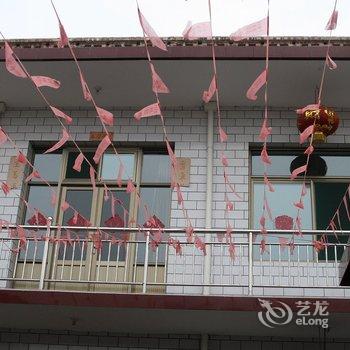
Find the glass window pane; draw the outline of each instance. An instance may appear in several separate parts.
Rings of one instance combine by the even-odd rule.
[[[93,194],[92,190],[68,189],[66,193],[66,201],[76,209],[82,217],[84,219],[90,220]],[[61,244],[58,255],[58,259],[61,260],[64,258],[67,260],[71,260],[73,256],[73,247],[69,244]],[[63,225],[69,225],[69,221],[73,220],[74,214],[74,209],[69,208],[64,212],[63,219]],[[88,234],[88,231],[81,231],[75,230],[71,232],[71,238],[73,239],[78,236],[82,239],[86,238]],[[81,253],[82,249],[77,243],[74,250],[74,260],[81,260]],[[83,259],[85,259],[86,250],[84,250],[84,254]],[[62,234],[65,235],[66,234],[63,230]]]
[[[170,221],[171,197],[171,188],[141,188],[140,192],[143,204],[147,206],[149,215],[155,215],[165,227],[169,227]],[[161,244],[156,252],[149,250],[149,263],[155,263],[157,259],[158,264],[165,264],[165,254],[166,244]],[[138,250],[138,255],[137,259],[138,263],[143,263],[145,255],[145,245],[140,243]],[[144,210],[139,210],[138,215],[138,222],[142,227],[147,220],[146,214]],[[163,241],[167,242],[167,238],[164,234],[162,240]]]
[[[326,175],[329,176],[344,176],[348,177],[350,174],[350,157],[348,156],[322,156],[322,157],[325,161],[327,165],[327,171]]]
[[[350,183],[326,182],[315,182],[314,186],[315,196],[316,229],[323,230],[327,228],[331,220],[343,198],[346,191]],[[348,235],[339,235],[336,238],[334,234],[327,235],[327,241],[329,245],[327,248],[327,259],[333,261],[334,261],[337,254],[337,260],[341,259],[343,252],[343,247],[341,246],[336,247],[331,244],[342,243],[347,243],[349,238]],[[347,217],[346,209],[344,205],[341,205],[339,209],[339,217],[342,230],[350,230],[350,223]],[[326,260],[326,250],[321,250],[318,255],[320,260]],[[340,229],[338,220],[336,218],[335,223],[338,229]]]
[[[54,220],[54,212],[55,208],[51,204],[51,199],[52,189],[47,186],[30,186],[29,188],[28,201],[29,207],[38,209],[39,211],[47,217],[51,216]],[[25,217],[25,224],[28,224],[28,220],[35,214],[32,211],[27,209]],[[56,190],[56,186],[52,188]]]
[[[54,218],[53,222],[55,222],[54,213],[55,208],[51,206],[51,189],[47,186],[30,186],[29,188],[28,201],[29,207],[38,209],[41,213],[47,217],[52,217]],[[25,253],[25,250],[21,250],[19,256],[19,260],[27,259],[25,260],[32,260],[35,258],[36,261],[41,261],[44,247],[44,242],[40,241],[36,242],[32,240],[28,240],[27,249],[27,253]],[[26,209],[24,224],[28,224],[28,220],[30,220],[35,215],[34,211]],[[40,237],[46,234],[46,230],[37,230],[36,233],[37,237]]]
[[[100,226],[113,227],[127,227],[128,225],[129,215],[128,215],[130,204],[130,194],[123,191],[113,191],[114,201],[114,213],[111,212],[113,211],[112,204],[112,198],[109,194],[109,199],[103,202],[102,209],[101,217]],[[117,244],[111,246],[110,243],[105,242],[102,247],[101,256],[101,261],[125,261],[126,252],[125,245],[121,244],[119,248]],[[118,239],[122,240],[126,239],[125,234],[115,231],[108,231],[108,233],[113,235]]]
[[[79,154],[79,152],[69,152],[67,163],[66,176],[66,178],[73,179],[90,179],[90,173],[89,175],[90,166],[85,159],[84,161],[83,161],[80,172],[75,171],[73,168],[76,159]],[[97,166],[93,160],[94,154],[94,152],[84,152],[84,156],[88,159],[90,163],[94,166],[95,170],[97,169]]]
[[[123,173],[122,180],[126,180],[134,177],[135,158],[135,154],[119,154],[120,158],[115,154],[111,154],[105,153],[102,160],[102,165],[101,178],[107,180],[115,180],[117,179],[120,166],[121,162],[123,163],[124,169]]]
[[[279,183],[273,182],[275,192],[268,192],[268,203],[271,209],[274,220],[277,218],[282,219],[281,216],[287,216],[294,220],[296,216],[297,210],[293,204],[294,203],[299,201],[302,183]],[[253,187],[254,215],[254,229],[260,229],[260,223],[259,223],[262,213],[263,203],[264,187],[264,183],[254,183]],[[311,201],[310,186],[307,184],[307,194],[303,197],[304,209],[300,211],[302,224],[302,229],[312,229],[312,214]],[[278,260],[279,249],[277,244],[276,246],[268,246],[269,254],[264,254],[263,259],[270,259],[270,254],[273,260]],[[279,237],[291,238],[291,235],[278,235],[267,234],[267,244],[272,243],[279,243]],[[257,245],[254,246],[254,255],[256,259],[260,259],[259,244],[262,238],[262,235],[257,235],[256,240]],[[307,240],[312,241],[313,237],[310,235],[305,235],[301,238],[295,236],[295,243],[305,242]],[[305,248],[300,248],[299,257],[302,260],[306,260],[307,256],[306,246]],[[276,229],[275,223],[266,218],[266,229]],[[281,253],[281,260],[288,260],[289,249],[284,249]],[[292,260],[297,259],[297,253],[291,257]],[[309,251],[309,259],[312,260],[312,252]]]
[[[271,160],[272,164],[269,166],[268,171],[269,176],[290,176],[291,172],[290,173],[290,168],[291,162],[295,159],[297,155],[270,155]],[[255,176],[263,175],[265,171],[264,165],[261,161],[260,156],[254,155],[252,158],[252,175]]]
[[[141,181],[144,183],[170,183],[171,171],[171,167],[170,160],[168,155],[156,154],[145,154],[143,157],[142,170],[142,174]]]
[[[84,217],[85,219],[90,220],[92,203],[93,192],[92,190],[74,189],[68,189],[66,192],[66,196],[65,201],[69,203],[74,209],[78,211],[80,215]],[[74,212],[70,207],[64,212],[63,219],[63,225],[68,225],[68,221],[73,218]]]
[[[311,171],[310,176],[349,176],[350,172],[350,156],[344,155],[325,155],[315,152],[311,157],[311,168],[308,170]],[[291,172],[291,165],[293,161],[296,167],[306,163],[306,159],[303,159],[302,153],[292,152],[290,154],[282,155],[270,154],[270,156],[272,163],[269,167],[268,172],[269,176],[290,176]],[[264,174],[264,165],[261,161],[259,155],[252,155],[252,176],[260,176]],[[296,162],[296,157],[300,157],[300,161]]]
[[[61,165],[62,154],[36,154],[34,160],[34,166],[39,172],[42,178],[46,179],[48,181],[53,181],[58,182],[60,177]],[[42,181],[39,179],[34,179],[31,181]]]

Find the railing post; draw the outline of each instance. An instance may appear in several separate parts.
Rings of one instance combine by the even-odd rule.
[[[145,255],[144,264],[144,271],[143,280],[142,293],[146,293],[147,287],[147,280],[148,270],[149,252],[149,245],[150,237],[150,233],[148,230],[146,237]]]
[[[251,295],[252,295],[253,289],[253,233],[251,232],[249,232],[248,241],[248,294]]]
[[[47,222],[47,228],[45,238],[43,254],[42,262],[40,279],[39,284],[39,288],[40,290],[44,289],[44,282],[46,273],[46,269],[48,253],[49,243],[49,239],[51,231],[52,217],[48,217]]]

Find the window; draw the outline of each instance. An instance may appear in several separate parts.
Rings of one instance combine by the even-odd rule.
[[[103,156],[98,166],[94,166],[97,172],[96,183],[97,191],[93,191],[90,181],[89,166],[85,160],[82,164],[81,172],[76,172],[73,168],[75,160],[79,153],[75,150],[66,149],[61,153],[47,155],[40,152],[34,153],[34,164],[40,173],[56,191],[59,197],[55,208],[50,205],[52,190],[38,179],[33,179],[28,185],[28,202],[30,206],[36,208],[46,215],[53,217],[53,224],[70,225],[75,213],[73,209],[69,208],[63,212],[59,209],[65,201],[69,203],[86,219],[94,226],[127,227],[130,217],[137,218],[137,223],[143,226],[147,220],[146,212],[156,216],[164,226],[168,226],[170,222],[171,198],[169,157],[165,153],[157,152],[152,152],[138,148],[118,150],[124,167],[122,174],[122,188],[118,187],[116,181],[119,171],[120,162],[115,154],[106,152]],[[106,242],[102,246],[100,261],[125,261],[127,253],[124,246],[112,245]],[[87,250],[77,246],[73,247],[69,244],[60,246],[57,256],[58,260],[66,259],[75,260],[86,259]],[[141,196],[141,203],[138,209],[134,194],[127,194],[125,190],[129,177],[133,180],[135,186],[139,189]],[[155,261],[159,264],[165,263],[165,249],[159,248],[157,254],[150,252],[149,262]],[[143,263],[145,245],[140,244],[141,248],[137,251],[137,263]],[[104,187],[103,183],[107,183],[113,194],[115,200],[112,204],[112,197],[105,198]],[[83,149],[84,154],[93,165],[94,149]],[[71,234],[72,238],[79,237],[85,237],[87,231],[74,230]],[[28,210],[25,214],[25,224],[34,214]],[[27,253],[26,259],[33,259],[33,253],[34,249],[30,248]],[[111,231],[118,238],[122,238],[122,234]],[[35,253],[42,256],[42,244],[39,251]]]
[[[306,194],[303,199],[304,209],[300,211],[303,229],[315,229],[322,230],[326,228],[340,203],[350,182],[350,155],[323,151],[315,152],[310,159],[306,182]],[[273,183],[276,192],[268,192],[268,202],[272,212],[274,222],[267,220],[266,229],[276,229],[276,217],[287,216],[294,219],[297,211],[293,203],[298,202],[303,181],[303,174],[291,182],[290,177],[292,171],[306,162],[305,155],[300,151],[269,151],[272,162],[268,169],[268,174]],[[262,213],[264,184],[263,179],[264,167],[260,160],[260,153],[252,151],[251,168],[252,192],[252,226],[256,229],[260,228],[259,221]],[[327,259],[331,260],[340,259],[342,252],[341,248],[328,249],[328,256],[322,250],[317,257],[321,260]],[[272,259],[278,259],[280,253],[282,260],[288,259],[288,251],[279,252],[279,246],[272,246],[270,253]],[[350,229],[350,225],[345,210],[340,210],[340,219],[343,231]],[[301,247],[299,251],[299,259],[304,260],[313,256],[313,251],[307,251],[308,247]],[[296,243],[318,239],[309,235],[303,235],[302,240],[295,236]],[[278,243],[278,237],[269,236],[268,243]],[[337,239],[332,235],[327,237],[329,243],[337,243]],[[349,240],[347,236],[337,237],[341,243],[345,243]],[[255,256],[259,256],[258,247],[255,247]],[[290,258],[297,259],[297,255]],[[259,242],[262,237],[258,237]]]

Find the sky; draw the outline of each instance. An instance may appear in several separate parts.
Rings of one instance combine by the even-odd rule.
[[[55,0],[55,4],[69,37],[133,37],[142,35],[139,25],[136,8],[136,0]],[[278,36],[326,36],[329,34],[324,29],[332,11],[335,0],[270,0],[270,11],[271,35]],[[0,7],[1,19],[0,30],[7,39],[22,38],[58,38],[57,22],[49,0],[0,0]],[[194,23],[208,20],[208,0],[139,0],[140,7],[145,16],[160,36],[180,36],[189,19]],[[267,0],[212,0],[213,30],[215,36],[227,36],[242,26],[265,17],[267,8]],[[338,36],[350,36],[350,22],[348,18],[350,13],[350,0],[338,0],[338,9],[339,13],[338,26],[333,35]]]

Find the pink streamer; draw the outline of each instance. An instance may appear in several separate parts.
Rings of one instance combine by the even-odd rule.
[[[309,145],[308,147],[304,152],[304,154],[309,155],[311,155],[313,153],[314,149],[313,145]]]
[[[92,100],[92,96],[90,92],[89,88],[81,72],[81,71],[79,72],[81,84],[83,92],[84,99],[87,101],[91,101]]]
[[[72,118],[60,110],[55,107],[51,106],[50,107],[52,111],[57,117],[61,118],[66,121],[67,124],[71,124],[72,122]]]
[[[4,144],[7,140],[7,136],[0,127],[0,145]]]
[[[248,90],[246,94],[246,97],[251,100],[256,100],[257,98],[256,94],[266,83],[267,76],[267,72],[265,69],[257,78],[253,83]]]
[[[209,22],[204,22],[192,24],[190,20],[186,26],[182,34],[185,40],[196,40],[200,38],[205,38],[210,39],[212,38],[211,23]]]
[[[9,44],[5,40],[5,64],[8,71],[12,74],[18,77],[24,78],[28,78],[26,73],[21,66],[16,60],[14,57],[14,53],[12,49]]]
[[[68,46],[69,42],[69,40],[65,30],[63,26],[59,20],[60,39],[58,41],[57,46],[60,48],[64,48],[62,47]]]
[[[44,154],[50,153],[53,152],[61,147],[68,141],[70,136],[65,128],[63,128],[63,134],[61,139],[53,146],[49,149],[44,152]]]
[[[16,159],[17,159],[18,162],[25,165],[26,163],[27,165],[28,161],[26,157],[23,153],[19,151]]]
[[[177,183],[176,187],[177,199],[178,205],[180,205],[184,203],[184,201],[181,189],[179,185]]]
[[[228,137],[225,131],[220,127],[219,128],[219,132],[220,142],[223,143],[227,141]]]
[[[58,89],[60,86],[61,85],[59,81],[54,79],[50,77],[44,76],[31,76],[31,78],[36,86],[39,87],[50,87],[54,89]]]
[[[200,237],[196,236],[195,237],[194,243],[196,248],[202,251],[205,256],[206,254],[206,246],[204,242],[202,241]]]
[[[304,173],[307,169],[307,165],[302,165],[304,166],[299,167],[294,170],[293,171],[291,175],[291,178],[292,180],[296,178],[299,174]]]
[[[275,192],[275,191],[271,183],[268,178],[266,173],[264,173],[264,182],[270,192]]]
[[[35,171],[32,172],[25,180],[26,183],[30,181],[34,178],[40,178],[40,176],[39,172],[35,170]]]
[[[233,211],[234,207],[233,203],[231,202],[225,192],[225,204],[226,202],[225,210],[226,212],[231,211]]]
[[[136,189],[131,179],[129,179],[127,183],[126,193],[131,193],[135,191]]]
[[[300,144],[304,143],[313,133],[314,131],[314,125],[311,125],[305,129],[300,135]]]
[[[289,244],[289,242],[287,238],[283,237],[279,237],[279,243],[282,249],[285,249]]]
[[[139,111],[134,114],[134,118],[139,121],[142,118],[158,115],[162,115],[161,114],[160,108],[158,103],[154,103],[145,107]]]
[[[302,201],[300,200],[299,202],[295,203],[294,204],[295,207],[302,210],[304,209],[304,205]]]
[[[330,18],[329,19],[325,28],[325,30],[334,30],[337,26],[338,15],[338,11],[336,10],[335,9],[332,13]]]
[[[51,204],[50,202],[51,206],[52,206],[54,207],[57,203],[57,196],[55,192],[53,191],[51,194]]]
[[[91,165],[90,167],[89,172],[91,184],[92,184],[93,192],[95,192],[96,188],[95,172],[95,170]]]
[[[265,141],[271,133],[272,132],[272,128],[271,127],[267,127],[267,119],[264,119],[261,129],[260,133],[259,138],[261,141]]]
[[[226,156],[222,151],[220,158],[221,158],[221,162],[224,167],[228,167],[229,165],[229,164],[228,160]]]
[[[348,204],[346,198],[346,196],[343,197],[343,202],[345,207],[348,219],[350,222],[350,216]]]
[[[96,108],[98,115],[98,116],[102,122],[109,126],[113,126],[114,121],[114,117],[112,113],[99,107],[96,107]]]
[[[166,94],[170,92],[168,88],[160,77],[157,73],[152,63],[150,64],[152,75],[152,89],[154,93],[162,93]]]
[[[1,187],[3,191],[3,192],[5,195],[6,197],[10,192],[10,188],[8,184],[4,182],[3,181]]]
[[[216,78],[215,73],[210,84],[209,89],[203,92],[202,100],[206,103],[207,103],[211,100],[217,89],[216,82]]]
[[[326,58],[326,63],[329,69],[331,70],[335,70],[337,68],[337,64],[335,63],[329,55],[328,52]]]
[[[84,160],[84,155],[81,153],[79,153],[79,154],[75,160],[75,162],[73,168],[75,171],[79,172],[81,171],[81,167]]]
[[[139,8],[138,9],[139,21],[145,34],[150,40],[153,46],[157,47],[163,51],[167,51],[167,50],[166,46],[162,40],[157,34],[148,22],[141,12]]]
[[[261,155],[260,157],[262,162],[266,164],[271,164],[271,160],[267,152],[266,143],[263,147],[262,152],[261,150]]]
[[[110,146],[111,142],[109,135],[106,135],[103,139],[98,146],[94,156],[93,159],[96,164],[98,164],[100,160],[101,157],[108,147]]]
[[[64,212],[70,207],[69,202],[68,204],[65,200],[65,202],[63,202],[61,206],[61,210]]]
[[[117,184],[119,188],[122,187],[122,179],[124,171],[124,167],[123,163],[120,163],[119,166],[117,180]]]
[[[243,27],[239,29],[235,32],[230,35],[230,39],[236,41],[238,41],[252,37],[262,36],[267,35],[267,25],[268,21],[267,17],[259,21],[250,24]]]

